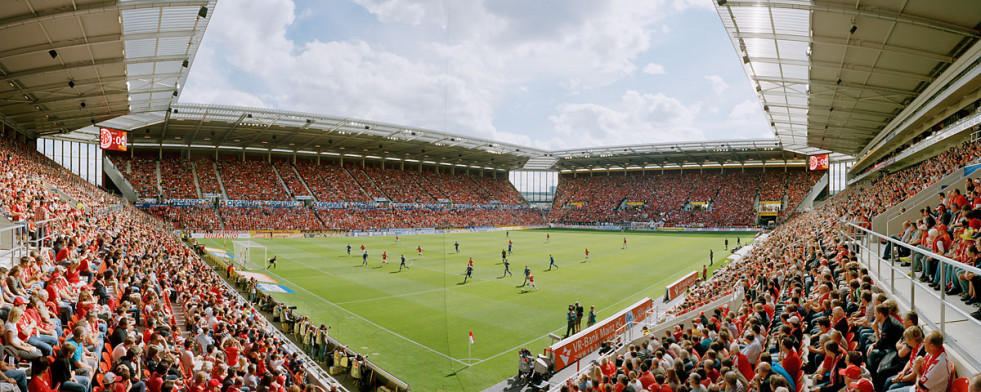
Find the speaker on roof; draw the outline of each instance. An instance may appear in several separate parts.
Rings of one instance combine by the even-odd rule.
[[[198,17],[202,18],[206,18],[208,13],[208,8],[205,6],[201,6],[198,13]]]

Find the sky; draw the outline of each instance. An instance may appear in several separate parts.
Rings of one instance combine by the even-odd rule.
[[[217,4],[179,102],[217,104],[288,110],[387,122],[553,150],[611,145],[773,137],[756,96],[710,0],[223,0]]]

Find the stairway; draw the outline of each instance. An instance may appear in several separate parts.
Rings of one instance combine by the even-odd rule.
[[[351,179],[358,187],[366,197],[372,202],[374,202],[374,198],[357,179],[347,168],[342,167],[341,170],[348,174]],[[369,180],[371,179],[365,173],[365,177]]]
[[[191,161],[190,163],[192,176],[195,187],[196,192],[198,199],[205,199],[201,190],[199,178],[196,172],[196,166],[195,162]]]
[[[154,167],[156,183],[155,184],[155,189],[157,190],[157,194],[161,196],[161,199],[166,196],[163,191],[162,183],[162,179],[160,165],[160,161],[154,161]]]
[[[439,199],[450,199],[447,195],[439,194],[435,194],[430,191],[434,191],[438,192],[439,188],[435,186],[424,176],[421,175],[417,176],[409,176],[416,184],[418,186],[428,195],[433,199],[433,202],[438,202]],[[439,176],[438,172],[436,175]]]
[[[294,165],[290,164],[290,170],[292,170],[297,176],[309,195],[311,195],[312,196],[314,201],[318,201],[316,196],[311,190],[303,177],[296,169]],[[318,218],[319,220],[319,215]]]
[[[122,193],[125,199],[129,201],[133,201],[138,200],[139,197],[134,188],[112,162],[107,155],[103,159],[103,171]]]
[[[286,192],[287,195],[290,195],[292,201],[296,201],[296,195],[289,188],[286,184],[284,180],[276,167],[270,163],[266,162],[269,164],[277,178],[278,182],[283,188]]]

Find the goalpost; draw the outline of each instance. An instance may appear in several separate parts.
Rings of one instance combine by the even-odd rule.
[[[267,247],[254,241],[233,241],[234,250],[232,262],[241,270],[247,270],[262,269],[266,268],[267,258]]]

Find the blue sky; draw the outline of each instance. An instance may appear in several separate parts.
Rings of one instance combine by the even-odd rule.
[[[226,0],[218,3],[181,98],[181,102],[238,105],[301,111],[397,123],[551,149],[606,145],[768,137],[773,135],[710,0],[606,0],[495,0],[475,1],[429,0]]]

